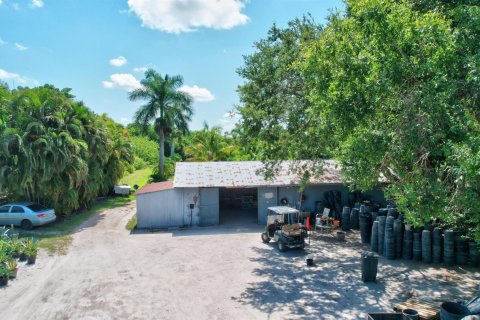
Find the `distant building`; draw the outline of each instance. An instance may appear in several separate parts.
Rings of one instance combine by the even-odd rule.
[[[239,225],[251,223],[266,224],[267,207],[279,205],[297,206],[300,200],[299,185],[301,177],[290,170],[292,162],[284,161],[280,164],[279,169],[273,180],[267,180],[257,170],[264,168],[261,161],[238,161],[234,162],[177,162],[174,180],[146,185],[137,192],[137,224],[139,228],[162,227],[172,227],[190,225],[197,225],[204,226],[230,223]],[[337,191],[342,205],[348,205],[349,199],[349,190],[344,184],[340,170],[334,161],[330,160],[324,162],[323,174],[311,179],[303,195],[302,210],[314,212],[321,206],[326,204],[325,193],[329,191]],[[371,200],[380,203],[384,202],[383,192],[375,190],[364,194]]]

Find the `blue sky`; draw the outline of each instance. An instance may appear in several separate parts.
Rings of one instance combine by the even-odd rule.
[[[237,87],[243,81],[234,71],[243,64],[242,55],[253,53],[253,43],[264,37],[273,23],[284,27],[288,21],[310,12],[317,22],[323,23],[330,10],[344,7],[339,0],[114,0],[0,0],[0,78],[11,86],[24,85],[32,86],[48,83],[61,88],[68,87],[73,89],[73,94],[97,113],[106,113],[115,120],[124,124],[132,121],[132,116],[139,104],[130,102],[127,97],[128,91],[136,87],[143,74],[143,68],[150,67],[163,74],[181,74],[184,78],[185,90],[195,97],[195,114],[191,125],[191,129],[199,129],[205,120],[211,125],[220,125],[229,130],[236,119],[225,116],[238,102]]]

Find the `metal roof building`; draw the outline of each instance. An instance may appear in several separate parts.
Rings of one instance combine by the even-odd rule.
[[[302,209],[311,212],[315,212],[319,203],[325,200],[324,193],[331,191],[335,191],[340,195],[342,204],[348,204],[348,189],[343,183],[341,171],[334,161],[328,160],[323,163],[323,173],[311,178],[307,187],[303,194],[299,194],[299,185],[301,177],[293,167],[313,164],[308,161],[283,161],[279,163],[275,176],[272,180],[265,179],[261,171],[264,167],[263,163],[258,161],[212,162],[177,162],[174,180],[146,185],[137,192],[137,213],[138,227],[168,227],[190,225],[212,225],[228,223],[234,224],[257,223],[264,224],[266,220],[267,208],[271,206],[282,205],[298,206],[302,195]],[[383,199],[383,195],[375,194],[376,198]]]

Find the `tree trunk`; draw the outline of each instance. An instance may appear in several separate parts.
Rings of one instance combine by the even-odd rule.
[[[170,153],[170,157],[173,158],[175,149],[174,139],[175,140],[173,136],[171,139],[171,146]]]
[[[165,138],[164,134],[163,129],[164,128],[160,127],[159,132],[159,173],[160,177],[163,181],[164,177],[164,163],[165,162],[164,155],[164,150]]]

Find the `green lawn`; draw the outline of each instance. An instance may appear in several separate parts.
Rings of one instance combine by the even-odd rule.
[[[128,185],[132,187],[136,184],[140,187],[141,187],[148,183],[148,181],[153,171],[152,167],[139,170],[135,171],[121,179],[120,184],[124,185]]]

